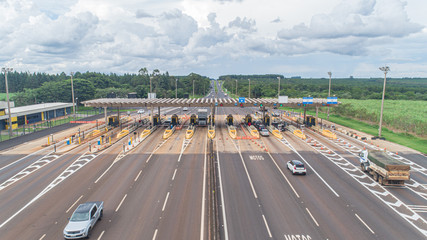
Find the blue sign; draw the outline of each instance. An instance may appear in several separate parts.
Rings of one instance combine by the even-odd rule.
[[[313,104],[313,97],[303,97],[303,104]]]
[[[233,104],[236,106],[237,106],[237,103]]]
[[[215,106],[218,106],[218,103],[216,101]]]
[[[327,104],[337,104],[338,100],[337,102],[337,97],[328,97],[327,100]]]
[[[241,103],[245,103],[245,97],[239,97],[239,101],[237,102]]]
[[[257,106],[257,103],[254,103],[254,106]]]

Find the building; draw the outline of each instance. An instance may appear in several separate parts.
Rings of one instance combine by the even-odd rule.
[[[25,106],[19,107],[12,107],[12,101],[11,103],[12,129],[16,129],[20,126],[27,124],[31,124],[67,115],[72,113],[72,103],[45,103]],[[7,102],[0,102],[0,130],[4,130],[9,128],[8,123],[8,115]]]

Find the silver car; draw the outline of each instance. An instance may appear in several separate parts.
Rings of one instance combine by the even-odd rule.
[[[96,222],[102,218],[103,212],[103,201],[97,201],[95,202],[87,202],[79,205],[72,215],[67,225],[64,229],[63,234],[65,239],[78,239],[88,237],[90,233],[90,231],[94,226]]]

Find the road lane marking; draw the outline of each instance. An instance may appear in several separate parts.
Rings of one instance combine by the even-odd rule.
[[[319,224],[318,223],[311,213],[307,207],[306,210],[309,214],[312,219],[317,226],[318,228],[319,226]]]
[[[268,225],[265,217],[264,214],[262,216],[266,227],[270,238],[272,238],[272,235]]]
[[[45,234],[43,235],[41,235],[43,236],[38,239],[40,240],[45,239],[43,238],[47,235]]]
[[[174,180],[177,170],[177,168],[176,168],[172,177],[172,182]]]
[[[276,161],[272,156],[269,151],[268,154],[270,156],[277,168],[280,172],[285,180],[286,180],[288,184],[291,188],[297,197],[298,198],[300,198],[299,194],[296,191],[293,186],[283,172],[276,162]]]
[[[1,171],[6,168],[23,160],[29,157],[38,153],[47,150],[45,149],[41,149],[41,150],[34,152],[26,156],[22,157],[22,158],[15,161],[1,168],[0,167],[0,171]],[[48,153],[44,156],[51,155],[49,154],[54,153],[54,151],[52,151]]]
[[[162,209],[162,213],[163,212],[166,206],[170,192],[167,193]]]
[[[102,231],[100,235],[97,239],[98,240],[100,240],[105,232],[105,231],[106,230]]]
[[[80,201],[80,200],[83,196],[82,194],[70,207],[66,212],[67,213],[73,208],[75,204],[78,204],[76,203]]]
[[[279,142],[281,142],[287,146],[301,158],[310,168],[321,180],[336,196],[337,197],[339,197],[339,194],[323,179],[320,175],[300,154],[285,138],[284,136],[282,139],[283,140],[280,140],[276,138]]]
[[[123,198],[117,207],[115,211],[116,213],[118,211],[124,201],[127,196],[127,194],[125,194]]]
[[[372,234],[376,234],[375,233],[361,218],[357,215],[359,214],[355,214],[355,215],[359,220],[360,221],[364,224],[367,229],[368,227],[368,229]]]
[[[234,142],[235,141],[231,140],[233,144],[238,151],[240,157],[246,173],[252,190],[255,198],[257,199],[257,195],[252,182],[251,178],[249,174],[245,163],[242,155],[240,150],[240,146],[239,149]]]
[[[155,240],[157,235],[158,229],[156,229],[153,236],[152,240]]]
[[[216,138],[217,154],[217,159],[219,179],[221,196],[222,210],[223,221],[224,227],[224,236],[225,240],[228,240],[228,229],[226,217],[225,208],[224,195],[222,182],[221,171],[219,155],[218,146],[218,138]]]
[[[203,183],[202,194],[202,200],[201,219],[201,225],[200,236],[200,240],[204,239],[204,227],[205,209],[205,200],[206,200],[205,196],[206,174],[207,154],[207,143],[205,140],[205,153],[204,158],[203,177]],[[206,141],[206,138],[205,139]]]
[[[142,172],[142,170],[140,170],[138,174],[134,180],[135,183],[137,181],[139,177]]]

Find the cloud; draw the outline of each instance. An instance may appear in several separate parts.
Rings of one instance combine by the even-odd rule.
[[[280,17],[277,17],[277,18],[271,21],[271,23],[280,23],[281,21]]]
[[[251,19],[246,19],[246,17],[242,19],[240,17],[236,17],[233,21],[229,22],[228,26],[231,28],[235,27],[236,28],[240,28],[251,32],[256,31],[256,27],[255,29],[256,24],[255,20]]]
[[[164,13],[159,19],[159,24],[164,34],[170,38],[173,43],[180,45],[185,45],[188,43],[189,39],[198,28],[197,22],[191,17],[182,13],[180,10],[176,9],[169,12]]]
[[[136,18],[141,18],[154,17],[150,14],[149,14],[143,10],[142,9],[138,9],[135,14]]]
[[[291,29],[284,29],[278,32],[278,37],[282,39],[294,39],[298,38],[313,39],[332,39],[352,37],[370,38],[375,37],[403,37],[421,31],[423,27],[418,24],[410,22],[404,9],[405,4],[397,0],[390,0],[385,4],[379,4],[374,0],[359,0],[357,1],[344,1],[333,9],[330,14],[318,14],[313,16],[309,25],[303,23],[296,25]]]

